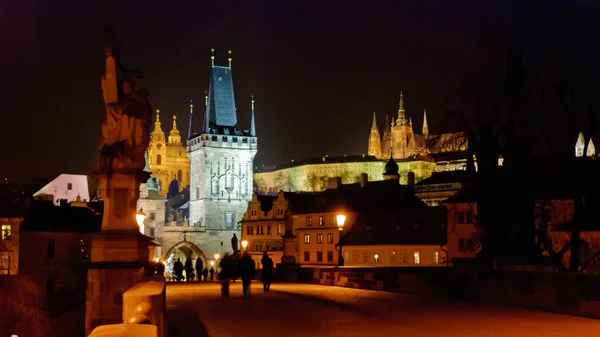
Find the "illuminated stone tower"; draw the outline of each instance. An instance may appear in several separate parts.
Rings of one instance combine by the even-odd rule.
[[[373,116],[373,120],[371,129],[370,134],[368,146],[368,155],[373,156],[377,158],[381,158],[381,149],[382,151],[381,143],[381,139],[379,131],[376,122],[376,115],[374,111]]]
[[[406,113],[404,107],[403,94],[401,91],[400,97],[398,113],[398,117],[395,122],[396,123],[392,122],[392,147],[393,157],[398,158],[406,158],[407,154],[408,141],[412,136],[412,124],[410,120],[406,118]]]
[[[253,193],[253,160],[257,150],[257,141],[254,122],[254,98],[251,102],[252,113],[250,130],[238,130],[230,56],[228,66],[216,66],[212,55],[212,69],[206,106],[204,128],[201,134],[191,139],[188,144],[188,155],[191,161],[191,170],[189,228],[187,232],[187,239],[202,250],[205,256],[232,251],[230,240],[234,234],[241,238],[239,222],[246,210]]]
[[[162,196],[166,195],[166,189],[169,183],[167,175],[166,160],[166,152],[167,146],[165,134],[161,128],[160,115],[160,110],[156,109],[156,117],[154,129],[150,137],[150,141],[147,153],[151,172],[158,179]],[[165,193],[162,193],[164,188]]]
[[[429,133],[427,120],[426,109],[424,109],[423,114],[423,119],[422,134],[426,140],[428,137]]]

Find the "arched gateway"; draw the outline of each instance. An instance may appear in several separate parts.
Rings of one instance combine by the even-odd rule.
[[[197,258],[200,258],[202,262],[204,267],[207,267],[207,260],[204,254],[201,249],[191,242],[183,240],[175,244],[162,256],[161,261],[165,261],[167,265],[167,272],[169,272],[172,267],[172,264],[179,258],[183,264],[188,259],[192,259],[193,264],[195,269],[196,264],[195,263]]]

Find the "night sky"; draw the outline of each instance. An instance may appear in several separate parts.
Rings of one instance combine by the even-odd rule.
[[[149,89],[152,109],[160,109],[164,131],[171,130],[171,115],[177,115],[180,133],[187,136],[189,99],[194,100],[198,117],[203,115],[204,92],[208,89],[211,47],[217,50],[217,64],[227,65],[227,49],[233,50],[233,69],[239,128],[248,129],[250,112],[249,95],[255,94],[259,150],[254,164],[273,164],[315,156],[365,153],[373,111],[377,112],[381,129],[385,114],[396,115],[400,89],[404,90],[407,114],[420,132],[423,108],[427,108],[431,133],[436,133],[445,126],[442,102],[458,87],[487,73],[501,73],[506,52],[515,42],[524,49],[527,65],[550,68],[565,51],[581,64],[599,59],[600,31],[598,1],[524,1],[322,1],[260,0],[160,1],[2,0],[0,4],[0,66],[3,84],[0,91],[2,118],[0,125],[0,176],[13,181],[26,181],[38,177],[51,178],[60,173],[87,173],[96,166],[96,153],[104,111],[99,77],[103,70],[102,27],[111,24],[123,45],[120,56],[125,67],[143,69],[145,78],[140,86]],[[200,130],[202,121],[196,118],[194,128]]]

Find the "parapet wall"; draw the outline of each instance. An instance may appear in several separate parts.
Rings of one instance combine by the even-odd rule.
[[[423,296],[441,296],[455,299],[475,301],[484,303],[508,305],[587,317],[600,318],[600,276],[575,273],[534,272],[526,271],[503,271],[479,272],[462,268],[414,267],[366,268],[335,267],[307,268],[278,265],[276,278],[280,281],[318,284],[384,291]]]

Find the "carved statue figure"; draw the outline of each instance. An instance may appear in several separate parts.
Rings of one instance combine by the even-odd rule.
[[[143,78],[143,73],[139,70],[128,70],[119,63],[118,51],[120,44],[116,39],[115,35],[111,28],[106,28],[104,45],[105,61],[105,71],[102,75],[101,81],[106,110],[106,119],[102,124],[102,136],[100,144],[99,163],[100,169],[111,171],[142,171],[146,165],[144,155],[149,143],[149,138],[151,123],[151,108],[148,100],[149,92],[144,89],[136,89],[136,83]]]

